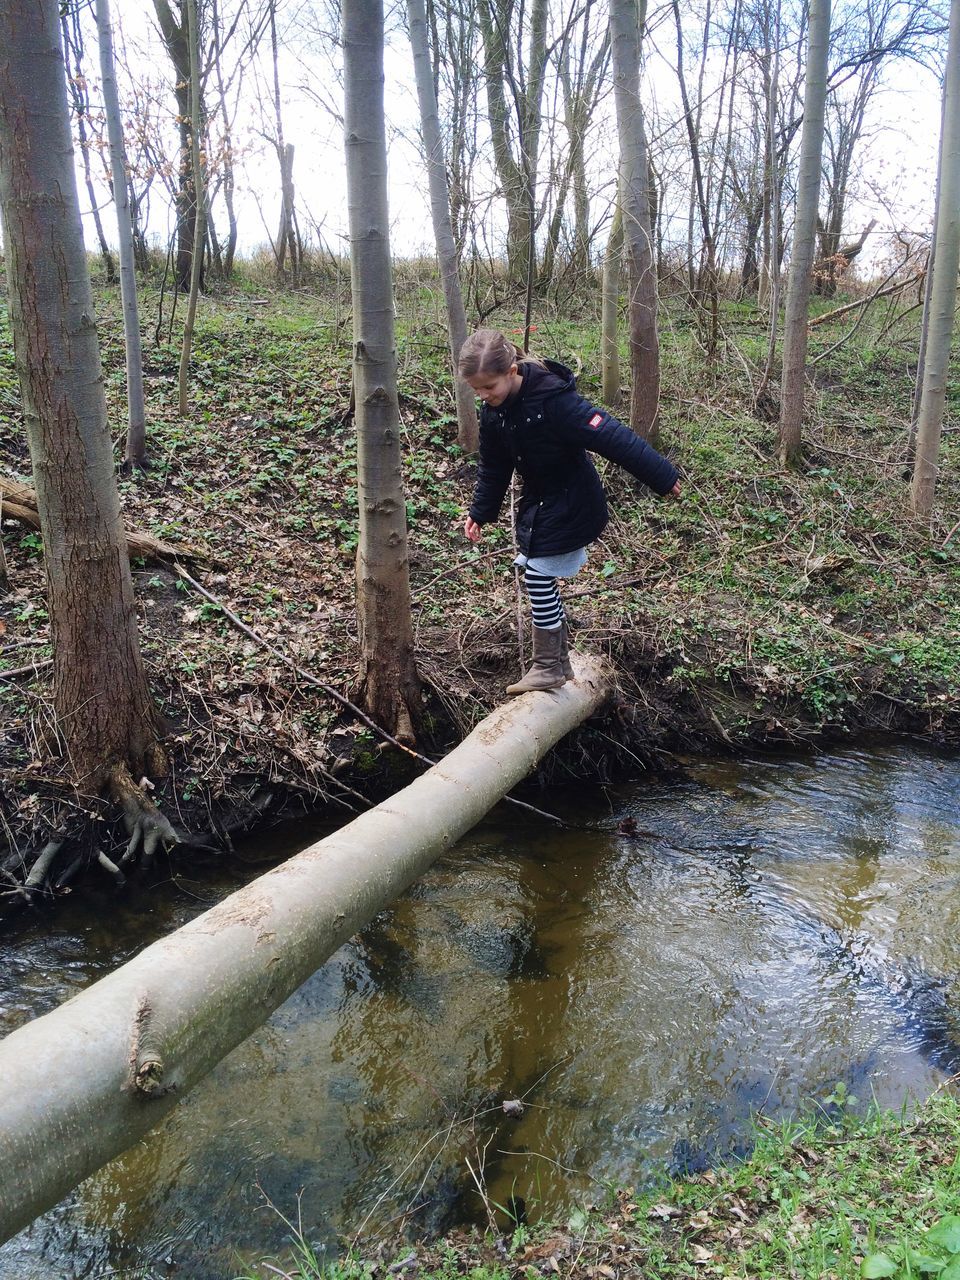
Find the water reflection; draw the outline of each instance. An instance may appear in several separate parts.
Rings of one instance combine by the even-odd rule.
[[[845,1081],[855,1093],[898,1106],[907,1093],[923,1094],[960,1065],[960,1018],[954,981],[960,966],[960,762],[900,747],[806,759],[694,764],[682,781],[539,800],[584,829],[563,832],[503,813],[483,826],[331,960],[212,1074],[158,1130],[81,1187],[68,1201],[0,1250],[0,1277],[98,1276],[134,1264],[155,1275],[231,1277],[249,1257],[279,1248],[284,1230],[267,1202],[302,1218],[310,1238],[321,1240],[404,1216],[421,1232],[484,1214],[474,1174],[493,1203],[521,1195],[534,1215],[610,1179],[638,1182],[665,1169],[683,1170],[742,1147],[753,1110],[777,1113]],[[81,905],[49,935],[27,932],[0,941],[0,1023],[5,1029],[56,1003],[198,909],[172,885],[168,893],[125,908],[107,930],[105,910]],[[519,1120],[504,1115],[502,1101],[522,1097],[526,1107]],[[616,831],[629,818],[637,836]]]

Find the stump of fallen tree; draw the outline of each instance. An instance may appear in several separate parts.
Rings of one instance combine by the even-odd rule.
[[[256,1028],[343,943],[405,889],[523,779],[556,742],[595,712],[611,693],[611,676],[597,658],[574,654],[576,678],[557,691],[531,693],[497,708],[452,752],[403,790],[245,887],[52,1012],[16,1030],[0,1042],[0,1241],[15,1233],[86,1177],[153,1128],[186,1092]]]

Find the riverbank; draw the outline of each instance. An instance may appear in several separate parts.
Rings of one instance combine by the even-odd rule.
[[[664,1280],[707,1276],[759,1280],[851,1280],[855,1277],[892,1277],[898,1280],[927,1275],[956,1280],[960,1273],[960,1099],[949,1084],[910,1115],[874,1109],[856,1115],[856,1101],[840,1086],[801,1117],[778,1124],[757,1117],[753,1150],[748,1157],[643,1191],[598,1189],[593,1204],[573,1206],[565,1219],[528,1225],[519,1211],[511,1224],[500,1206],[487,1203],[494,1230],[455,1232],[433,1242],[412,1245],[402,1240],[356,1243],[341,1261],[329,1262],[293,1229],[294,1248],[245,1273],[245,1280],[277,1275],[292,1280],[370,1280],[390,1276],[416,1276],[418,1280],[532,1280],[556,1275],[572,1280]]]
[[[551,757],[542,775],[606,780],[629,769],[671,767],[678,753],[813,745],[866,732],[918,734],[947,747],[960,743],[960,449],[948,429],[936,512],[929,528],[906,515],[904,474],[915,320],[860,326],[856,340],[816,366],[804,468],[788,474],[775,461],[775,428],[755,415],[749,368],[758,374],[763,345],[761,321],[749,308],[728,305],[728,364],[705,365],[679,306],[664,311],[663,445],[685,473],[684,501],[663,504],[612,467],[605,469],[614,519],[566,596],[578,645],[609,655],[620,675],[621,695],[608,716],[580,732]],[[394,788],[410,766],[321,687],[350,696],[357,648],[353,595],[356,508],[349,341],[342,292],[274,294],[249,286],[203,299],[196,333],[191,418],[176,415],[178,348],[164,341],[146,346],[150,471],[120,483],[126,523],[191,553],[189,581],[170,562],[135,563],[143,651],[169,730],[170,776],[154,780],[156,800],[181,829],[229,846],[230,833],[297,808],[346,814]],[[426,690],[424,751],[439,756],[495,705],[518,666],[516,594],[507,521],[470,548],[459,530],[475,470],[456,445],[440,308],[423,280],[398,283],[398,351],[417,659]],[[9,848],[36,852],[50,836],[52,816],[89,847],[121,850],[127,838],[112,812],[71,804],[44,745],[49,651],[39,536],[7,521],[3,529],[10,590],[0,600],[0,671],[20,673],[0,682],[2,818]],[[585,395],[596,396],[598,332],[594,316],[577,323],[543,316],[536,349],[573,365]],[[6,317],[0,329],[0,473],[30,480]],[[118,296],[101,286],[98,299],[110,413],[119,440],[126,415]],[[159,330],[159,296],[147,293],[141,310],[146,331]],[[816,330],[816,355],[838,337],[827,324]]]

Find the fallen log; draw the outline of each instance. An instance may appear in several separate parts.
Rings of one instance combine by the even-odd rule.
[[[532,769],[553,745],[601,706],[611,691],[610,676],[597,658],[574,654],[576,680],[551,693],[530,693],[499,707],[444,759],[397,794],[245,887],[52,1012],[16,1030],[0,1042],[0,1241],[5,1240],[63,1197],[74,1186],[153,1128],[187,1091],[254,1030],[344,942],[404,890]]]
[[[0,519],[12,519],[29,528],[39,531],[40,523],[36,495],[33,489],[8,477],[0,476]],[[186,561],[209,560],[209,556],[200,550],[184,546],[174,546],[150,535],[136,531],[126,531],[128,554],[131,559],[141,558],[148,562],[182,560]]]

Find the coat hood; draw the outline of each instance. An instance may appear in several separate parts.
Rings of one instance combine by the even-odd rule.
[[[575,388],[575,379],[571,370],[565,365],[557,361],[546,359],[543,366],[533,363],[521,363],[520,369],[523,384],[516,394],[528,406],[534,406],[558,392]]]

